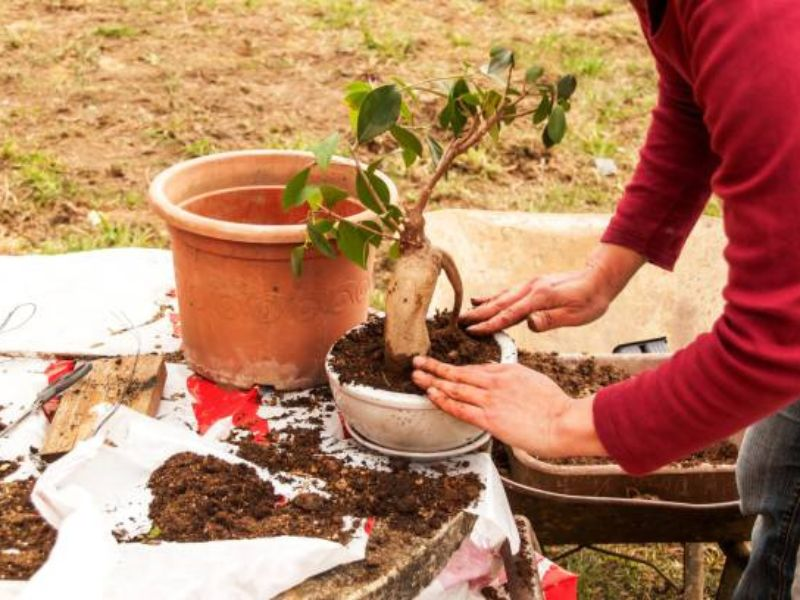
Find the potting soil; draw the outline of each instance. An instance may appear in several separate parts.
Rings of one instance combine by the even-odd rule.
[[[631,377],[624,370],[608,365],[600,365],[591,357],[572,363],[567,363],[559,359],[558,353],[534,353],[519,351],[519,363],[543,373],[552,379],[570,396],[577,397],[593,394],[602,388]],[[672,464],[673,467],[693,467],[703,464],[718,464],[722,465],[735,463],[738,453],[737,447],[729,442],[723,441]],[[563,465],[601,465],[614,464],[606,457],[569,457],[558,459],[545,459],[547,463]],[[499,455],[504,454],[501,443],[495,442],[498,449],[494,457],[499,470],[503,469],[503,460]]]
[[[324,482],[327,495],[309,492],[302,493],[287,502],[275,495],[272,485],[262,480],[252,467],[188,453],[174,455],[152,474],[149,483],[153,496],[149,511],[158,539],[169,541],[201,541],[287,535],[322,537],[345,544],[350,534],[341,528],[347,516],[372,517],[395,531],[423,537],[435,533],[448,519],[475,502],[483,487],[475,473],[434,475],[411,470],[406,462],[392,461],[386,471],[345,464],[347,460],[326,454],[320,448],[322,427],[320,423],[310,428],[294,426],[270,433],[266,444],[254,440],[248,431],[244,439],[237,439],[242,432],[235,432],[229,441],[238,445],[238,456],[275,474],[313,477]],[[318,390],[291,401],[298,407],[303,401],[311,408],[321,402],[330,403],[329,391]]]
[[[342,382],[360,384],[387,390],[406,393],[420,393],[420,389],[411,381],[411,367],[401,372],[387,371],[384,366],[384,324],[382,318],[371,318],[364,326],[349,333],[335,344],[332,352],[333,358],[332,363]],[[493,338],[472,336],[461,327],[451,328],[450,312],[441,312],[427,323],[431,342],[430,356],[438,360],[456,365],[482,364],[499,362],[501,357],[500,349]]]
[[[35,483],[33,479],[0,484],[0,580],[27,580],[44,564],[55,542],[56,532],[37,512],[30,500],[31,492]],[[16,467],[8,471],[0,471],[0,476],[10,474]],[[4,464],[0,469],[9,469]]]

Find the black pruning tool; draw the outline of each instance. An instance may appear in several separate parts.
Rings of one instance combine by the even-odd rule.
[[[36,398],[31,406],[17,419],[0,432],[0,438],[6,437],[24,421],[42,407],[50,400],[54,397],[62,393],[77,382],[84,378],[92,369],[92,362],[82,362],[76,364],[75,368],[71,372],[64,375],[37,394]]]

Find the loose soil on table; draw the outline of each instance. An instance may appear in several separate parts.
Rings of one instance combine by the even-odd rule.
[[[29,499],[35,482],[32,478],[27,480],[0,484],[0,580],[27,580],[40,568],[47,558],[55,542],[56,532],[38,513]]]
[[[387,371],[384,367],[384,319],[372,318],[362,327],[349,333],[334,345],[332,353],[332,365],[343,383],[355,383],[391,391],[420,394],[420,390],[411,380],[411,368],[399,373]],[[499,347],[493,338],[471,336],[462,328],[451,328],[450,323],[450,313],[444,312],[436,315],[428,324],[431,341],[430,356],[441,361],[457,365],[479,364],[499,362],[501,357]]]
[[[345,543],[350,533],[341,531],[343,516],[373,517],[393,531],[414,536],[427,536],[439,529],[446,521],[471,504],[479,496],[482,486],[475,474],[443,474],[434,476],[410,470],[407,463],[391,462],[391,471],[380,471],[348,465],[344,460],[320,451],[321,422],[317,428],[292,427],[270,432],[268,444],[257,443],[250,438],[228,440],[239,446],[238,456],[280,477],[279,473],[317,478],[325,482],[329,497],[314,493],[301,493],[288,502],[276,495],[271,484],[260,479],[255,469],[247,465],[233,465],[216,458],[183,453],[171,457],[152,474],[149,483],[153,496],[149,515],[155,525],[151,536],[166,541],[200,541],[290,535],[321,537]],[[306,397],[309,407],[331,402],[328,392],[318,391]],[[303,402],[301,397],[291,400],[297,407]]]
[[[560,360],[557,353],[534,353],[519,351],[519,363],[541,372],[551,378],[569,395],[575,397],[590,395],[602,388],[628,378],[630,376],[621,369],[608,365],[600,365],[592,358],[587,358],[571,365]],[[700,451],[670,465],[674,467],[688,468],[706,464],[727,465],[735,463],[738,455],[738,449],[734,444],[724,441]],[[562,465],[606,465],[615,463],[604,457],[570,457],[559,459],[541,459],[551,464]],[[495,440],[493,456],[499,469],[508,468],[505,451],[501,443]]]

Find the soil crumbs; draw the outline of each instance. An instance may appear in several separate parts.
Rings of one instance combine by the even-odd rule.
[[[315,428],[293,427],[271,431],[267,444],[255,442],[251,436],[236,440],[237,432],[228,440],[238,446],[238,456],[268,470],[277,477],[292,475],[315,478],[324,482],[327,495],[304,491],[289,501],[275,494],[273,486],[260,478],[253,467],[243,464],[231,464],[216,458],[186,453],[174,455],[151,475],[149,486],[154,496],[149,513],[155,527],[149,537],[167,541],[200,541],[290,535],[321,537],[342,543],[349,541],[351,532],[342,530],[344,516],[375,517],[381,530],[387,528],[401,536],[427,536],[436,532],[444,523],[478,499],[482,486],[477,475],[442,473],[436,476],[411,470],[407,462],[393,461],[389,472],[348,465],[346,460],[326,453],[320,449],[321,423]],[[318,406],[330,398],[319,398],[329,393],[317,391],[306,397],[309,406]],[[368,552],[381,537],[371,536]],[[298,407],[304,400],[295,398],[292,403]]]
[[[35,481],[30,479],[0,484],[0,580],[27,580],[41,567],[46,560],[55,542],[56,532],[38,513],[30,500],[31,494]]]
[[[360,384],[392,391],[417,394],[421,391],[411,380],[411,368],[399,373],[390,372],[384,369],[384,323],[382,318],[372,317],[363,327],[351,332],[336,343],[332,352],[332,363],[342,382]],[[441,312],[428,322],[428,326],[431,342],[430,356],[441,361],[456,365],[482,364],[500,361],[501,356],[499,347],[493,338],[472,336],[460,327],[454,329],[451,325],[451,317],[449,312]]]
[[[600,389],[628,378],[630,376],[620,369],[609,365],[600,365],[591,357],[573,364],[567,364],[560,360],[557,353],[532,353],[520,350],[519,362],[546,375],[552,379],[567,393],[572,396],[583,396],[595,393]],[[738,447],[727,441],[723,441],[691,455],[669,466],[687,468],[706,464],[727,465],[735,463],[738,455]],[[606,457],[570,457],[559,459],[547,459],[547,463],[562,465],[603,465],[614,464]],[[495,440],[494,447],[499,448],[493,455],[498,468],[507,468],[507,458],[500,456],[505,454],[501,443]]]

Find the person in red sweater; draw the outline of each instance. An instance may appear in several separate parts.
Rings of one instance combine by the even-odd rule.
[[[443,410],[486,429],[505,442],[541,456],[609,455],[630,473],[644,474],[758,422],[746,435],[736,472],[744,513],[758,515],[751,559],[737,592],[739,598],[789,598],[800,539],[800,321],[800,2],[793,0],[633,0],[660,75],[658,101],[637,169],[600,243],[581,272],[537,277],[492,297],[475,300],[476,307],[462,317],[474,333],[489,334],[526,319],[535,332],[597,320],[645,260],[670,270],[713,191],[722,199],[727,245],[724,256],[729,268],[724,310],[712,328],[657,369],[604,389],[589,398],[570,398],[547,377],[519,366],[492,365],[457,368],[419,357],[413,378]]]

